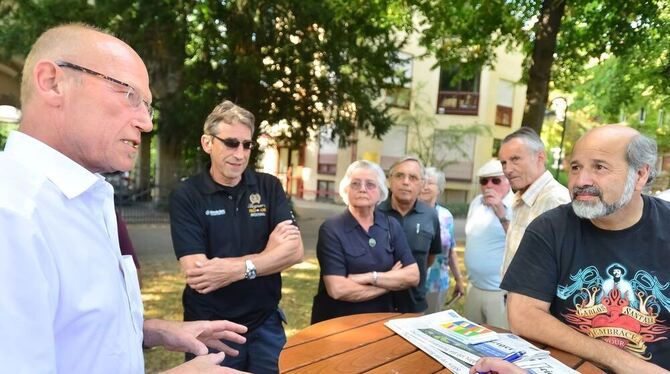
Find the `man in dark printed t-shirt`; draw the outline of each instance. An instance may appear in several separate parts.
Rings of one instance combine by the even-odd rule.
[[[670,233],[667,226],[670,221],[670,205],[662,200],[641,194],[642,189],[654,179],[657,149],[655,141],[628,127],[610,125],[590,130],[575,145],[570,162],[569,181],[572,203],[560,206],[541,215],[528,226],[517,253],[500,287],[509,290],[508,311],[510,326],[513,332],[577,355],[615,372],[645,373],[666,372],[670,365]]]

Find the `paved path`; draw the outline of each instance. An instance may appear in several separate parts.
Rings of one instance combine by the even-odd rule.
[[[130,236],[141,261],[146,260],[176,260],[174,256],[170,234],[169,224],[130,224],[128,227]],[[342,205],[294,199],[294,208],[297,214],[304,245],[306,258],[315,257],[318,229],[326,218],[341,212],[346,208]],[[465,219],[455,219],[455,231],[456,237],[459,242],[464,240],[464,233]]]

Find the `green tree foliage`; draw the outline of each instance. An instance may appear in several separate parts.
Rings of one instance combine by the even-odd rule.
[[[362,130],[379,138],[391,125],[392,119],[385,107],[377,105],[379,93],[390,84],[389,77],[394,75],[393,64],[398,61],[397,52],[405,40],[397,36],[411,29],[410,13],[402,1],[354,1],[330,0],[315,2],[288,0],[181,1],[177,0],[140,1],[136,0],[97,1],[92,5],[85,1],[44,0],[40,1],[17,1],[3,8],[7,14],[0,23],[0,40],[7,54],[25,54],[37,35],[50,26],[71,21],[88,22],[116,33],[134,47],[146,61],[151,77],[156,106],[160,111],[157,130],[181,149],[195,148],[205,116],[218,101],[226,97],[253,111],[263,128],[290,145],[303,144],[313,131],[324,125],[334,126],[333,134],[346,141],[355,130]]]
[[[490,1],[468,0],[443,1],[439,0],[420,1],[419,6],[426,18],[425,29],[421,42],[438,57],[439,63],[445,65],[459,65],[464,72],[477,66],[492,65],[496,60],[496,47],[519,48],[527,55],[527,98],[523,124],[541,132],[542,120],[547,103],[548,91],[552,86],[566,90],[571,89],[592,61],[609,55],[643,57],[642,51],[653,49],[666,38],[668,25],[667,11],[668,3],[662,0],[631,1],[601,0],[568,1],[564,0],[494,0]]]

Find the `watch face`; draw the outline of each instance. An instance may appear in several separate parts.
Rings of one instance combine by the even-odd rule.
[[[248,259],[245,263],[246,267],[245,278],[248,279],[252,279],[256,278],[257,273],[256,270],[255,265],[249,260]]]

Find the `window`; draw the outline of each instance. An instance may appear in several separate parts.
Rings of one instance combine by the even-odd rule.
[[[382,145],[380,165],[383,170],[388,170],[393,163],[398,160],[406,154],[407,127],[403,126],[392,126],[384,136]]]
[[[497,101],[495,123],[496,125],[512,127],[512,120],[514,96],[514,83],[506,80],[501,80],[498,82],[497,93]]]
[[[442,68],[440,72],[440,83],[438,96],[437,113],[443,114],[478,115],[479,91],[479,71],[473,78],[458,78],[459,68]]]
[[[338,146],[337,137],[332,139],[332,128],[322,127],[319,138],[319,144],[318,163],[317,172],[321,174],[335,175],[337,170],[337,154]]]
[[[394,66],[397,76],[389,80],[395,87],[386,89],[386,102],[388,105],[406,109],[410,109],[411,95],[412,71],[412,56],[405,53],[399,52],[398,55],[400,62]]]

